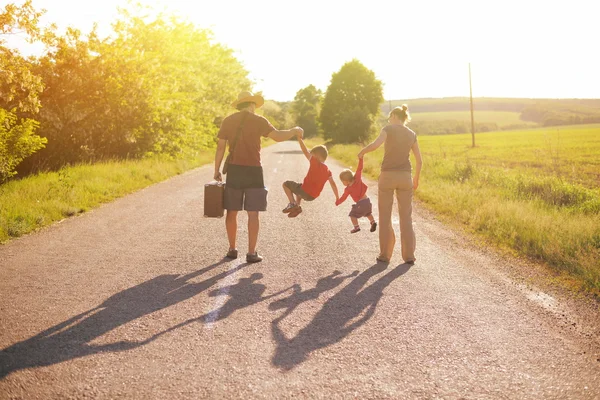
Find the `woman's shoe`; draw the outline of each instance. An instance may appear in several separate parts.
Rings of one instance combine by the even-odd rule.
[[[390,260],[384,257],[380,256],[379,256],[376,258],[377,262],[385,263],[389,263],[390,261]]]
[[[230,249],[226,255],[227,258],[233,259],[237,259],[238,255],[238,250],[236,249]]]
[[[256,253],[248,254],[247,253],[246,260],[249,263],[257,263],[262,261],[263,259],[264,258],[257,253],[259,252],[254,252]]]

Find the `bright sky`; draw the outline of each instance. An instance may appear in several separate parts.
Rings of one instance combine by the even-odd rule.
[[[473,95],[489,97],[600,98],[600,58],[598,52],[600,0],[500,0],[373,0],[367,1],[345,0],[263,0],[254,2],[247,0],[138,0],[142,3],[164,8],[188,18],[200,27],[212,29],[218,41],[235,50],[256,83],[254,89],[263,91],[265,97],[276,100],[291,100],[299,89],[312,83],[325,91],[333,73],[349,60],[357,58],[383,81],[385,99],[406,99],[424,97],[468,96],[468,62],[472,63]],[[56,22],[61,28],[70,25],[87,31],[95,20],[105,30],[116,17],[116,7],[126,5],[126,0],[34,0],[34,6],[48,10],[46,20]],[[2,8],[8,0],[0,0]]]

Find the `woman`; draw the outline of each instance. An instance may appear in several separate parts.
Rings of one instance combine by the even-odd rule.
[[[389,114],[388,125],[384,127],[376,140],[361,150],[358,157],[362,158],[365,154],[375,150],[384,144],[384,156],[381,166],[381,172],[378,182],[379,230],[380,252],[377,261],[386,263],[390,261],[393,253],[395,242],[395,236],[392,221],[393,196],[396,195],[399,212],[402,258],[407,264],[414,264],[415,256],[416,240],[412,222],[412,202],[413,190],[417,190],[422,164],[422,160],[416,134],[406,126],[410,119],[407,104],[393,109]],[[411,178],[412,169],[409,156],[411,149],[415,155],[416,165],[415,175]]]
[[[223,119],[218,135],[218,141],[215,161],[214,180],[223,181],[220,169],[228,143],[231,156],[227,166],[228,170],[224,196],[224,207],[227,211],[225,221],[230,250],[226,254],[227,258],[235,259],[239,256],[236,245],[237,237],[237,217],[239,211],[244,210],[248,213],[248,251],[246,257],[248,263],[260,262],[263,258],[256,250],[259,231],[259,213],[267,210],[267,191],[264,185],[263,173],[260,155],[262,137],[268,137],[278,142],[283,141],[303,132],[302,128],[296,127],[289,130],[276,130],[266,118],[255,114],[255,110],[264,104],[264,97],[245,91],[239,94],[238,99],[231,104],[239,111]]]

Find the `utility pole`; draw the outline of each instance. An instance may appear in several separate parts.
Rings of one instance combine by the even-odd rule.
[[[472,91],[471,70],[471,63],[469,63],[469,75],[470,95],[470,102],[471,122],[472,143],[472,147],[475,147],[475,128],[474,115],[473,98]]]

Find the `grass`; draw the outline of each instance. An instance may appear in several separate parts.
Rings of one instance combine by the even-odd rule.
[[[82,213],[105,203],[213,160],[213,154],[208,152],[194,159],[186,160],[172,160],[150,159],[130,161],[113,161],[94,164],[66,167],[57,172],[44,173],[9,182],[0,186],[0,244],[12,238],[18,237],[62,219]]]
[[[448,222],[459,225],[486,241],[530,258],[544,262],[555,270],[558,276],[573,278],[584,289],[600,294],[600,125],[562,127],[558,130],[539,129],[481,134],[476,137],[477,148],[471,148],[471,135],[425,136],[419,138],[425,165],[416,197],[428,208],[434,211]],[[331,156],[352,167],[356,165],[356,155],[362,146],[356,145],[328,145]],[[377,180],[383,153],[380,149],[365,158],[365,174]]]
[[[0,185],[0,244],[66,218],[80,214],[108,202],[194,168],[214,161],[214,151],[207,151],[189,159],[171,160],[158,158],[152,159],[106,162],[65,167],[57,172],[42,173]],[[262,141],[263,148],[277,142],[265,137]]]

